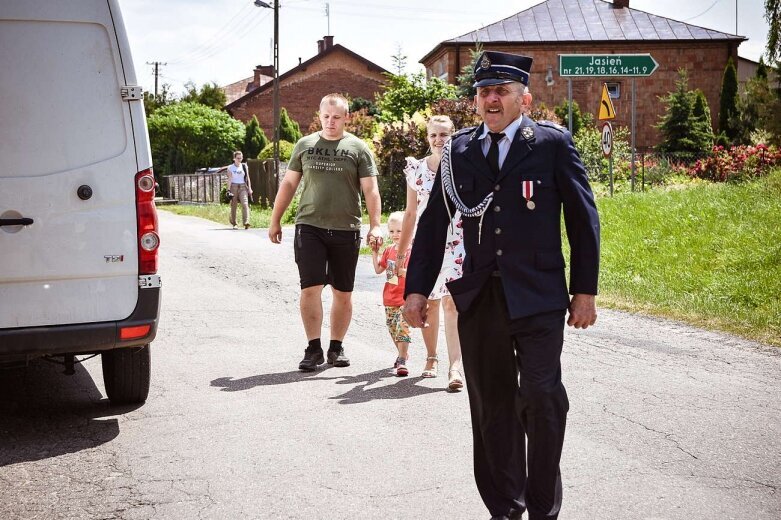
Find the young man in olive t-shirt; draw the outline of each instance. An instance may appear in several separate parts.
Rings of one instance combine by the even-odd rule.
[[[296,220],[294,250],[300,276],[301,290],[300,310],[308,343],[303,360],[299,364],[299,370],[312,371],[325,361],[321,344],[321,332],[323,316],[322,291],[326,284],[331,284],[333,296],[330,319],[331,336],[327,357],[328,363],[338,367],[350,366],[342,345],[352,316],[351,299],[360,244],[361,209],[359,196],[364,195],[370,222],[367,244],[376,249],[382,244],[380,224],[381,202],[376,178],[377,170],[373,156],[365,143],[343,129],[349,114],[347,99],[338,94],[328,94],[320,103],[319,114],[322,130],[304,137],[296,143],[284,178],[276,196],[268,235],[272,243],[280,243],[282,238],[281,218],[292,200],[299,185],[303,181]]]

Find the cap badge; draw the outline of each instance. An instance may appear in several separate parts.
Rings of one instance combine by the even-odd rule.
[[[527,140],[531,140],[534,136],[534,131],[532,127],[522,127],[521,132],[522,136]]]
[[[491,66],[491,62],[488,56],[484,55],[482,59],[480,64],[481,68],[485,69],[489,69]]]

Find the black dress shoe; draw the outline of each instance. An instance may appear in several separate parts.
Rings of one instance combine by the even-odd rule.
[[[523,515],[523,511],[513,510],[512,510],[508,516],[509,520],[522,520]]]
[[[493,515],[490,520],[509,520],[509,517],[505,515]]]

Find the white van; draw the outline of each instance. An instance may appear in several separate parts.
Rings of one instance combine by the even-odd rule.
[[[138,85],[118,0],[0,0],[0,362],[26,362],[41,355],[63,360],[70,374],[77,355],[101,353],[105,388],[112,405],[145,402],[150,380],[150,343],[156,335],[160,301],[160,279],[157,274],[159,236],[154,198],[155,186],[141,89]]]

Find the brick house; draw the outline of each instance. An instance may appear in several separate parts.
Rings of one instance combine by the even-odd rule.
[[[640,150],[658,144],[659,136],[654,126],[665,109],[658,99],[674,89],[680,67],[689,71],[689,89],[702,89],[708,99],[714,126],[718,126],[719,99],[723,73],[729,56],[738,64],[737,48],[746,38],[688,24],[630,8],[628,0],[547,0],[526,10],[470,33],[442,42],[420,60],[428,74],[455,84],[462,68],[471,62],[470,50],[480,41],[484,49],[520,53],[534,58],[529,87],[535,103],[544,103],[550,108],[565,101],[568,95],[568,79],[558,75],[559,54],[650,54],[660,65],[650,77],[635,77],[636,145]],[[603,81],[608,83],[616,112],[614,125],[631,127],[632,77],[573,77],[572,81],[573,97],[583,112],[597,113]]]
[[[339,44],[333,44],[333,36],[326,36],[318,42],[318,54],[279,76],[280,106],[285,108],[291,118],[297,122],[305,134],[317,111],[319,103],[324,95],[334,92],[343,93],[352,98],[359,97],[372,101],[385,82],[384,69]],[[229,102],[225,108],[234,118],[247,122],[255,114],[269,139],[273,131],[273,82],[265,78],[273,74],[273,67],[256,67],[253,83],[244,83],[245,93]]]

